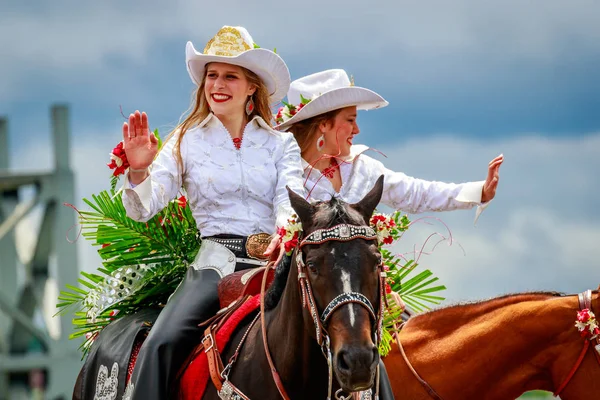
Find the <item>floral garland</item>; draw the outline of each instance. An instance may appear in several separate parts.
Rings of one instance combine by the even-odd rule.
[[[308,99],[300,95],[301,103],[297,105],[293,105],[284,101],[281,102],[285,105],[278,109],[278,111],[275,116],[275,120],[277,124],[282,124],[290,119],[313,99]]]
[[[600,328],[593,312],[587,308],[577,312],[577,319],[575,325],[580,333],[580,336],[585,339],[592,340],[596,338],[600,335]]]

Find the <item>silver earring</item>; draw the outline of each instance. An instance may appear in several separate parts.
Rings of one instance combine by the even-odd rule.
[[[246,104],[245,110],[247,115],[249,116],[254,110],[254,102],[252,97],[251,96]]]
[[[318,139],[316,144],[317,148],[318,151],[321,152],[323,148],[325,143],[324,142],[324,135],[322,134]]]

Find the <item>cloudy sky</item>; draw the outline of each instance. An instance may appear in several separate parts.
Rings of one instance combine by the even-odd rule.
[[[344,68],[355,77],[356,84],[377,91],[391,102],[387,108],[359,114],[360,141],[384,152],[387,158],[374,154],[391,168],[421,178],[454,182],[484,179],[488,161],[502,152],[505,158],[497,197],[473,227],[474,210],[437,214],[450,227],[456,243],[452,247],[439,246],[432,256],[423,256],[420,264],[435,271],[449,288],[445,295],[452,301],[480,299],[511,292],[534,290],[580,291],[600,285],[600,217],[596,211],[600,196],[598,185],[600,139],[600,5],[596,1],[433,1],[319,1],[289,2],[123,1],[83,2],[78,1],[22,2],[7,0],[0,7],[0,114],[9,117],[14,171],[51,167],[49,106],[54,102],[70,104],[72,135],[72,167],[76,175],[77,198],[87,196],[109,187],[108,153],[120,139],[121,106],[126,114],[137,109],[148,112],[151,125],[166,133],[187,108],[193,87],[185,69],[184,50],[187,39],[200,48],[224,25],[244,25],[261,47],[275,49],[287,62],[293,78],[328,68]],[[441,223],[434,226],[421,225],[407,234],[400,246],[404,252],[421,243],[429,232],[443,230]],[[87,242],[79,240],[80,260],[83,269],[94,270],[100,260]],[[31,224],[19,228],[22,249],[29,247]]]

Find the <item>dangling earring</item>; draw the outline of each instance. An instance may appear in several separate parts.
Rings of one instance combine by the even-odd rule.
[[[251,96],[246,104],[245,110],[247,115],[249,116],[254,110],[254,102],[252,96]]]
[[[317,148],[318,151],[321,152],[324,146],[324,134],[322,134],[318,139],[316,144]]]

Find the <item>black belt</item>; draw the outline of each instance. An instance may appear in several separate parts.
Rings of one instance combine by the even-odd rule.
[[[222,234],[218,235],[207,237],[203,237],[202,240],[210,240],[219,243],[223,245],[228,249],[233,252],[236,257],[249,258],[246,249],[246,245],[247,237],[245,236]]]

